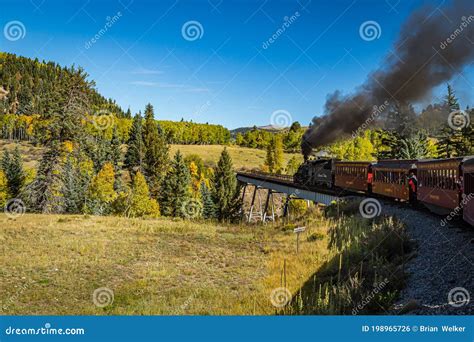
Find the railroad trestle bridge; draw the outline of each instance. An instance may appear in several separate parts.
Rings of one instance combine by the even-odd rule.
[[[239,182],[243,183],[242,202],[245,203],[245,197],[248,187],[253,187],[249,209],[245,213],[245,204],[243,207],[243,215],[247,222],[260,219],[263,222],[275,220],[275,215],[274,194],[282,194],[284,198],[283,212],[282,217],[288,216],[289,204],[292,199],[301,199],[320,204],[329,205],[334,202],[345,196],[346,194],[329,189],[309,188],[304,185],[293,183],[293,176],[285,175],[270,174],[261,172],[254,172],[240,171],[236,173]],[[261,189],[266,190],[266,193],[264,205],[262,205],[259,190]],[[256,208],[256,199],[259,203],[259,208]],[[270,209],[271,214],[267,213]]]

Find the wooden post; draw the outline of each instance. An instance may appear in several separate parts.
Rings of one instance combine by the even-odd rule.
[[[283,211],[283,217],[287,217],[288,215],[289,203],[291,198],[290,195],[287,195],[286,198]]]
[[[255,200],[258,187],[256,185],[254,191],[255,192],[253,192],[251,204],[249,212],[248,222],[250,223],[251,222],[252,216]]]
[[[272,221],[275,222],[275,210],[274,199],[274,195],[272,191],[271,198],[271,207],[272,217]]]
[[[270,197],[272,193],[272,191],[273,190],[269,189],[267,194],[264,210],[262,220],[262,222],[265,222],[266,220],[267,213],[269,202]]]
[[[241,221],[245,215],[245,206],[244,202],[246,190],[248,184],[246,182],[243,188],[242,198],[241,202],[242,201],[241,211],[242,209],[241,216]]]

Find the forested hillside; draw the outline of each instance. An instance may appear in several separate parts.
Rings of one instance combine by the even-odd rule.
[[[58,101],[68,90],[68,82],[77,75],[84,96],[90,104],[92,111],[103,109],[119,117],[124,117],[126,113],[111,99],[106,99],[95,90],[95,83],[88,80],[88,75],[83,69],[75,67],[63,67],[53,62],[42,62],[37,59],[34,60],[12,54],[0,52],[0,114],[35,115],[49,117],[59,110]]]
[[[62,67],[52,62],[42,62],[6,53],[0,53],[0,138],[20,140],[27,140],[43,144],[42,130],[49,119],[62,111],[60,104],[67,96],[71,82],[75,82],[81,101],[87,102],[87,110],[81,123],[91,136],[104,134],[111,138],[113,129],[117,129],[117,137],[122,144],[127,142],[132,124],[132,114],[130,110],[124,111],[111,99],[106,99],[96,91],[94,82],[88,79],[88,74],[80,68],[72,67]],[[230,132],[221,125],[202,124],[182,121],[178,122],[166,121],[159,121],[159,125],[163,131],[168,143],[191,144],[227,144],[230,140]]]
[[[34,169],[24,167],[23,157],[18,147],[12,151],[4,149],[0,162],[0,205],[6,205],[6,210],[48,213],[85,213],[97,215],[121,215],[129,217],[154,217],[162,215],[178,217],[232,220],[238,207],[239,191],[233,172],[232,160],[228,152],[222,148],[219,161],[215,167],[206,166],[200,156],[192,155],[185,158],[179,150],[171,157],[169,143],[196,144],[229,144],[230,132],[222,126],[187,122],[156,121],[153,105],[147,104],[143,114],[138,113],[132,117],[130,111],[125,112],[111,100],[107,100],[96,91],[95,86],[82,69],[73,67],[65,68],[53,63],[47,63],[20,57],[10,54],[0,54],[0,61],[0,124],[3,137],[11,141],[28,140],[42,148],[42,156]]]

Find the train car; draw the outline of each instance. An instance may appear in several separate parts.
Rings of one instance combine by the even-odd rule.
[[[463,173],[463,194],[464,194],[462,202],[463,204],[463,220],[473,226],[474,226],[474,157],[471,157],[463,163],[462,169]]]
[[[370,192],[368,188],[371,188],[372,176],[372,162],[364,161],[335,161],[335,186],[345,189],[353,190],[357,191]]]
[[[373,178],[372,187],[372,191],[373,193],[405,201],[409,201],[413,192],[414,191],[409,188],[408,179],[411,173],[416,175],[416,160],[382,160],[372,165]]]
[[[300,184],[311,187],[323,187],[332,188],[334,184],[334,159],[315,159],[307,161],[300,166],[294,176],[294,183]]]
[[[459,206],[462,192],[462,164],[470,157],[460,157],[455,158],[432,160],[421,160],[417,162],[418,177],[418,184],[417,199],[432,211],[443,215],[449,213]]]

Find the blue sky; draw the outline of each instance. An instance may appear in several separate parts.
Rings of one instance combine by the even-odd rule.
[[[55,61],[63,65],[75,64],[83,67],[96,82],[99,92],[114,99],[125,109],[130,107],[133,113],[143,109],[148,102],[153,103],[157,119],[178,120],[182,118],[199,122],[219,123],[231,128],[256,125],[270,125],[274,111],[285,111],[291,120],[307,124],[313,116],[322,114],[326,96],[338,89],[348,93],[365,80],[367,73],[376,68],[390,49],[403,22],[412,11],[423,4],[441,5],[445,0],[330,0],[295,0],[291,1],[221,0],[156,1],[128,0],[112,1],[0,0],[1,7],[0,20],[1,29],[12,21],[21,21],[27,34],[21,39],[11,41],[0,35],[0,50],[29,57]],[[458,77],[452,81],[463,104],[470,101],[471,86],[465,81],[473,76],[472,68],[466,71],[467,78]],[[366,21],[376,21],[380,27],[380,38],[372,40],[361,39],[359,27]],[[183,34],[183,26],[191,20],[197,29],[199,37]],[[113,16],[117,16],[105,32],[99,33]],[[286,22],[290,22],[282,33],[276,33]],[[276,38],[272,44],[268,40],[273,34]],[[96,34],[100,38],[94,42],[90,41]]]

